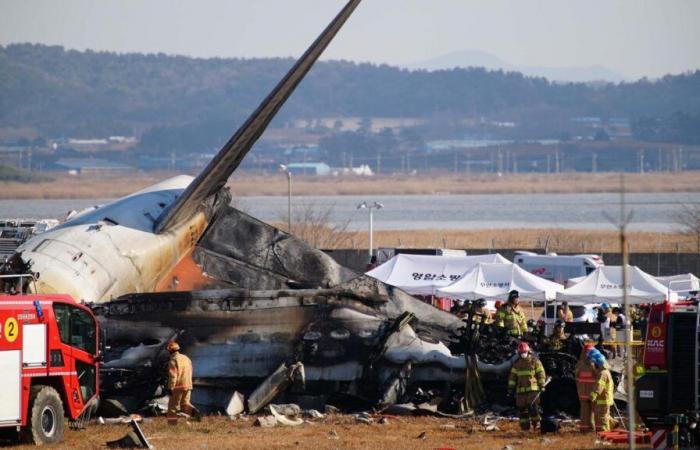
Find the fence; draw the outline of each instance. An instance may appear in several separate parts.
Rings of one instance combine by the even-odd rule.
[[[690,273],[700,274],[700,253],[679,253],[633,253],[629,255],[630,264],[637,266],[642,270],[652,275],[660,276]],[[364,272],[368,262],[367,250],[353,249],[340,249],[336,250],[324,250],[327,254],[335,259],[339,264],[359,272]],[[516,250],[512,249],[467,249],[468,255],[499,253],[509,260],[513,260]],[[601,255],[606,265],[620,265],[622,260],[621,253],[606,253]],[[436,249],[400,249],[408,253],[415,252],[425,254],[436,253]]]

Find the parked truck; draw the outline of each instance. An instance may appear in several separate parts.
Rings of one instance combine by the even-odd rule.
[[[700,372],[700,311],[696,301],[672,303],[667,302],[653,305],[649,313],[644,353],[644,374],[636,382],[635,394],[637,409],[644,422],[652,431],[652,447],[661,449],[670,448],[698,448],[700,444]]]
[[[100,353],[98,324],[90,309],[65,295],[30,295],[23,292],[22,285],[33,280],[33,275],[1,275],[0,279],[6,287],[13,280],[18,288],[9,290],[16,294],[0,293],[0,412],[0,427],[14,427],[23,441],[41,444],[60,442],[63,436],[65,418],[75,421],[97,402],[99,377],[98,362]]]

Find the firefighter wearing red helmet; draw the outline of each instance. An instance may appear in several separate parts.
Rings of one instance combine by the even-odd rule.
[[[515,395],[516,402],[516,406],[519,412],[519,423],[522,430],[530,430],[531,424],[534,429],[538,429],[541,420],[539,410],[539,398],[538,394],[544,390],[546,375],[542,363],[531,352],[529,346],[526,342],[521,342],[518,347],[518,358],[513,365],[511,369],[508,384],[509,395]]]
[[[189,416],[193,414],[198,415],[197,411],[190,402],[193,385],[192,382],[192,374],[193,370],[190,358],[180,352],[180,347],[177,342],[173,341],[166,346],[170,354],[168,368],[168,383],[167,388],[170,393],[167,415],[168,421],[171,425],[176,425],[179,414],[183,413]]]
[[[596,380],[593,362],[588,359],[588,354],[594,347],[594,343],[586,343],[581,353],[575,369],[575,374],[577,390],[580,403],[580,431],[585,433],[593,431],[593,422],[592,420],[593,406],[590,399],[590,395],[595,386]]]

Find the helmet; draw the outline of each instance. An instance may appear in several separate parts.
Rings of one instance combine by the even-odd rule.
[[[482,307],[486,305],[486,300],[483,298],[478,298],[480,299],[476,300],[476,304],[480,307]]]
[[[598,350],[594,348],[588,353],[588,359],[597,367],[604,367],[606,364],[606,359],[604,355]]]
[[[602,309],[607,311],[608,310],[610,309],[610,305],[607,303],[602,303],[601,306]]]
[[[590,342],[588,342],[584,345],[583,350],[584,354],[586,354],[587,355],[591,350],[595,348],[595,347],[594,343]]]
[[[512,302],[514,299],[519,298],[519,292],[516,290],[511,290],[508,295],[508,302]]]
[[[171,353],[176,352],[180,350],[180,347],[178,343],[174,341],[171,341],[167,346],[167,350]]]
[[[555,323],[555,327],[561,327],[565,324],[564,323],[562,320],[558,319],[557,319]]]
[[[520,342],[518,346],[517,352],[520,353],[525,353],[530,351],[530,348],[527,342]]]
[[[498,309],[503,305],[503,302],[501,300],[497,300],[495,303],[495,308]]]

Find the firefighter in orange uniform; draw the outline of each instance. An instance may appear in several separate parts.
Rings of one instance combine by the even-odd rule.
[[[199,414],[190,402],[193,385],[192,382],[192,364],[190,359],[185,355],[180,352],[180,347],[177,342],[172,341],[168,344],[167,348],[170,354],[170,360],[168,366],[168,383],[167,387],[170,392],[167,415],[169,424],[173,425],[177,423],[178,413],[184,413],[191,416],[193,412],[197,415]]]
[[[588,358],[588,354],[595,346],[591,343],[587,343],[582,350],[580,357],[575,369],[575,374],[578,396],[580,403],[580,431],[585,433],[592,431],[593,427],[592,416],[592,407],[590,399],[590,394],[594,387],[595,382],[594,373],[594,365]]]
[[[540,423],[539,404],[538,392],[544,391],[545,385],[545,372],[542,364],[530,351],[529,345],[525,342],[521,342],[518,347],[518,358],[513,365],[511,369],[508,384],[508,389],[510,394],[515,394],[516,398],[516,406],[519,412],[519,421],[521,429],[526,431],[530,429],[531,424],[534,429],[538,428]]]

